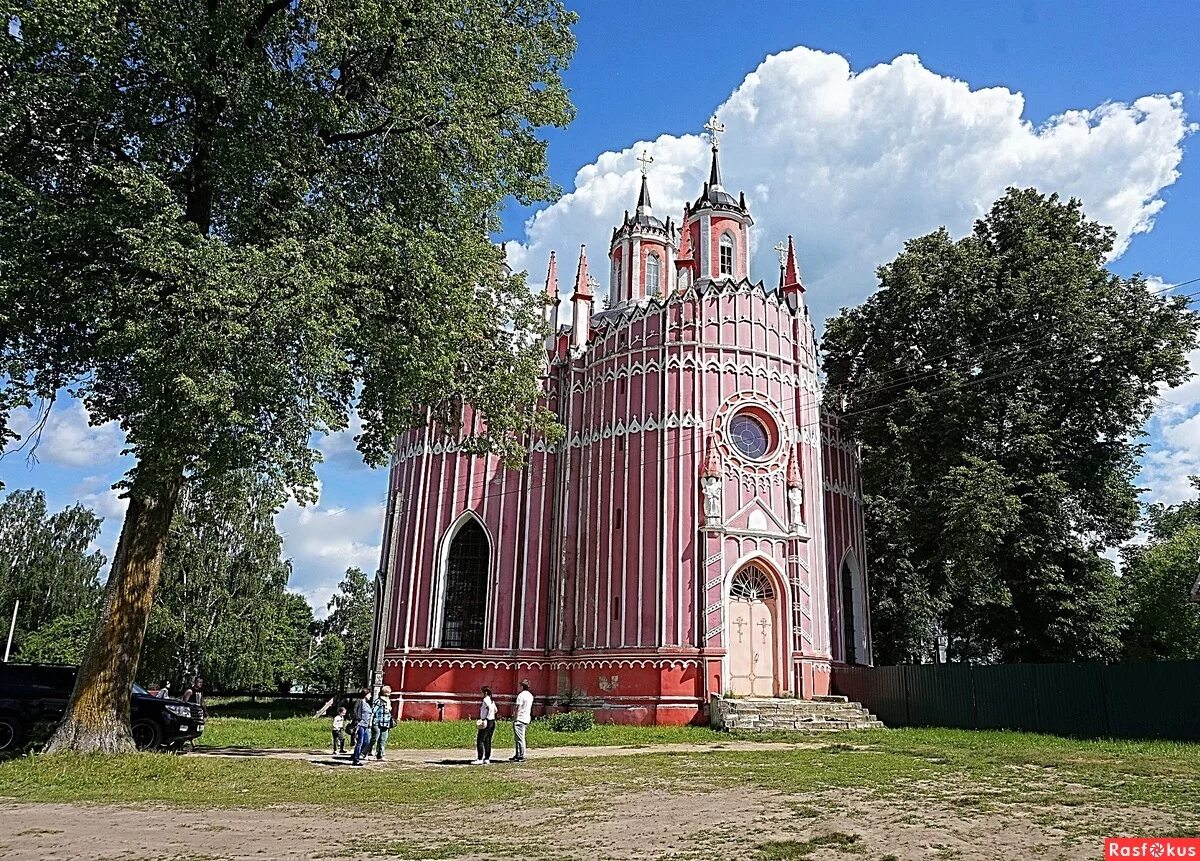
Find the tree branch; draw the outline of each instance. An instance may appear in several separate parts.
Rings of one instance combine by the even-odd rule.
[[[392,128],[393,120],[389,119],[372,128],[348,132],[333,132],[326,129],[317,129],[317,136],[326,144],[331,144],[364,140],[382,133]]]
[[[291,4],[291,0],[270,0],[260,11],[247,31],[244,39],[244,43],[247,49],[253,50],[262,46],[262,37],[273,16],[286,9]]]

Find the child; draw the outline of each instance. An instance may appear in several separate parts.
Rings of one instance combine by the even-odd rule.
[[[340,707],[332,722],[333,754],[345,753],[345,735],[344,731],[346,718],[346,707]]]

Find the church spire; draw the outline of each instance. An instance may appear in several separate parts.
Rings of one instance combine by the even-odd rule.
[[[640,191],[637,203],[636,212],[637,216],[647,216],[652,215],[652,207],[648,187],[648,166],[655,160],[645,149],[642,155],[636,159],[641,164],[641,182]]]
[[[719,135],[725,131],[724,125],[719,122],[714,114],[705,126],[708,131],[712,146],[711,145],[712,158],[708,183],[710,190],[721,190],[722,186],[718,156],[719,146]]]
[[[636,210],[637,215],[647,215],[651,214],[652,207],[648,187],[648,177],[643,173],[641,180],[641,185]]]
[[[551,328],[552,334],[556,332],[558,324],[559,289],[556,256],[555,252],[551,250],[545,287],[544,303],[545,307],[544,320],[547,326]]]
[[[785,296],[798,295],[805,292],[798,270],[792,237],[790,234],[787,241],[786,258],[782,282],[782,288]]]
[[[586,255],[586,245],[581,245],[581,247],[574,288],[574,296],[582,297],[589,299],[593,298],[590,289],[590,280],[588,276],[588,263]]]
[[[579,261],[572,300],[573,310],[572,345],[576,347],[582,347],[586,345],[590,331],[590,320],[593,298],[591,290],[591,281],[588,275],[588,265],[586,255],[586,245],[581,245]]]

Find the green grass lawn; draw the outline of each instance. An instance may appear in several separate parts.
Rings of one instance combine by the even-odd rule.
[[[820,737],[821,747],[752,751],[705,750],[581,759],[544,759],[537,768],[540,793],[592,785],[610,793],[655,787],[667,790],[754,788],[789,794],[855,787],[897,799],[939,800],[956,807],[984,811],[1012,804],[1061,803],[1067,786],[1073,803],[1093,803],[1116,809],[1132,803],[1160,807],[1200,822],[1200,745],[1162,742],[1082,741],[1019,733],[913,729],[838,733]],[[204,806],[255,806],[279,803],[338,803],[471,804],[516,797],[532,791],[526,772],[519,768],[467,769],[392,768],[388,770],[323,768],[299,761],[142,754],[118,757],[28,756],[0,763],[0,797],[31,801],[160,802]],[[683,740],[706,741],[731,738],[701,729],[600,727],[586,733],[558,734],[543,730],[537,746],[559,743],[644,744]],[[413,723],[399,725],[396,743],[415,748],[471,748],[474,727],[469,722]],[[254,738],[297,738],[289,720],[260,723]],[[228,719],[224,742],[248,741],[237,733],[235,719]],[[323,724],[318,724],[314,738],[323,742]]]
[[[274,720],[261,720],[231,717],[209,717],[198,747],[276,748],[323,750],[331,747],[331,720],[296,717]],[[538,720],[530,726],[527,737],[531,747],[584,746],[617,746],[671,743],[728,742],[730,736],[704,727],[639,727],[612,725],[597,725],[589,730],[577,732],[553,732],[544,721]],[[419,722],[402,721],[389,734],[389,747],[403,749],[454,749],[473,750],[477,728],[473,721]],[[493,744],[498,750],[513,745],[512,723],[500,721]]]

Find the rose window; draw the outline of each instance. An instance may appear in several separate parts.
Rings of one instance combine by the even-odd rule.
[[[729,432],[731,440],[740,453],[753,460],[761,460],[768,455],[771,445],[770,435],[763,423],[756,418],[746,413],[742,413],[733,417],[729,426]]]

